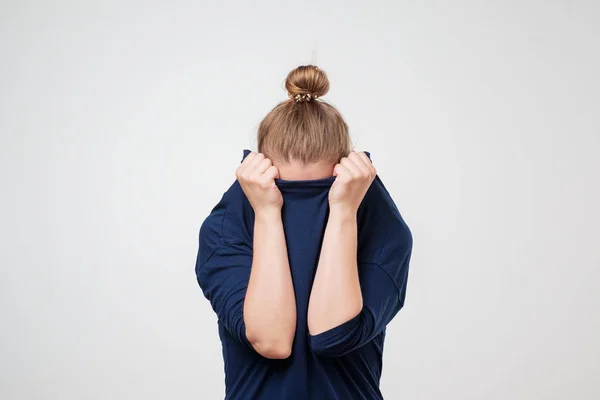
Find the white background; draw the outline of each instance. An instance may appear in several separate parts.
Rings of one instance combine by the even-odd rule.
[[[300,64],[314,62],[328,72],[332,90],[323,98],[339,108],[349,123],[357,150],[369,150],[383,180],[414,233],[414,248],[406,305],[388,328],[382,385],[386,399],[527,400],[600,398],[600,250],[600,151],[599,93],[600,5],[594,1],[300,1],[209,2],[205,1],[13,1],[0,1],[0,317],[0,399],[219,399],[224,393],[222,360],[215,316],[196,283],[194,269],[199,225],[232,181],[244,147],[255,148],[255,131],[261,119],[276,103],[287,98],[281,86],[288,71]]]

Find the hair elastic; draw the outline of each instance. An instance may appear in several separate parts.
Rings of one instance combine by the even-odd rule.
[[[289,96],[290,98],[294,98],[292,99],[297,103],[307,101],[305,102],[310,102],[311,100],[315,100],[319,97],[310,93],[305,93],[307,94],[298,94],[294,96],[293,97],[290,93]]]

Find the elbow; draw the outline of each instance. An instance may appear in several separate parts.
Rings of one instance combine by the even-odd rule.
[[[246,335],[249,342],[257,353],[268,359],[286,359],[290,357],[292,352],[292,340],[288,340],[283,338],[265,338],[255,335],[247,331]]]
[[[264,357],[268,359],[277,359],[281,360],[289,358],[291,355],[292,350],[292,346],[285,343],[264,342],[254,341],[249,341],[257,353]]]

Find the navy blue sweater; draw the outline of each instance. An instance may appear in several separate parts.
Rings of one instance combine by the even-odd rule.
[[[404,305],[413,236],[378,175],[365,196],[357,213],[358,233],[358,265],[364,305],[360,314],[348,321],[323,333],[311,336],[307,327],[307,311],[311,289],[317,267],[320,249],[328,216],[328,192],[335,178],[301,181],[275,180],[284,200],[282,215],[297,308],[297,325],[291,356],[284,360],[266,359],[255,351],[246,337],[243,315],[243,305],[252,263],[254,213],[238,182],[234,182],[200,227],[199,246],[195,270],[198,283],[217,315],[225,367],[226,399],[235,400],[320,400],[383,399],[379,386],[382,369],[382,355],[386,326]],[[244,157],[250,152],[245,149]]]

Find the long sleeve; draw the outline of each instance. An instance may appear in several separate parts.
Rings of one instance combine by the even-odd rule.
[[[404,305],[412,247],[412,235],[408,227],[398,213],[394,212],[388,221],[385,227],[379,226],[377,233],[368,227],[363,231],[361,236],[369,238],[371,244],[375,245],[376,250],[364,250],[372,261],[359,257],[358,264],[359,279],[363,301],[363,307],[360,313],[353,318],[337,326],[319,334],[309,336],[310,347],[315,355],[327,357],[339,357],[359,348],[369,342],[384,331],[386,327]]]
[[[246,337],[243,313],[244,300],[249,280],[252,260],[252,251],[247,244],[241,242],[224,244],[215,249],[206,261],[196,266],[197,280],[205,296],[209,301],[219,320],[234,338],[251,349],[253,348]],[[202,245],[199,251],[203,252]]]
[[[363,309],[357,316],[329,330],[319,334],[310,336],[310,344],[314,353],[320,356],[333,357],[341,356],[361,347],[380,334],[403,306],[406,292],[406,272],[401,287],[398,287],[390,277],[379,265],[373,264],[367,265],[359,265],[360,272],[361,289],[363,297]]]
[[[252,253],[251,239],[246,228],[247,217],[243,213],[244,207],[241,202],[245,200],[238,184],[235,182],[202,224],[199,234],[199,243],[195,269],[197,281],[204,295],[208,299],[220,322],[235,339],[249,348],[254,349],[246,337],[243,313],[244,302],[252,265]]]

